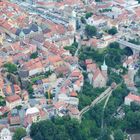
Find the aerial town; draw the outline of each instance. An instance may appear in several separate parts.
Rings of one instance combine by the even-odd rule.
[[[0,0],[0,140],[140,140],[140,0]]]

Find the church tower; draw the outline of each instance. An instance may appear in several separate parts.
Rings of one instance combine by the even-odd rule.
[[[101,70],[103,74],[105,77],[106,79],[107,77],[107,73],[108,67],[105,62],[105,59],[103,65],[101,65]]]

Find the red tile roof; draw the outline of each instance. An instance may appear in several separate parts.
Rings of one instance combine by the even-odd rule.
[[[99,76],[97,75],[102,75],[103,78],[104,76],[99,68],[95,71],[95,72],[93,76],[93,80],[97,80],[95,79]]]
[[[140,102],[140,96],[135,95],[131,93],[129,93],[129,95],[124,98],[128,98],[134,101],[139,102]]]
[[[20,96],[19,96],[15,94],[16,95],[8,96],[6,97],[6,101],[10,103],[14,102],[21,99]]]

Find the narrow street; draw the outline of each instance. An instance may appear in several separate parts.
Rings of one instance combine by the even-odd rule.
[[[121,83],[118,85],[116,85],[116,87],[112,89],[113,88],[109,87],[102,93],[94,100],[93,100],[91,104],[85,107],[80,111],[79,118],[81,119],[83,115],[97,104],[99,103],[107,97],[107,99],[104,105],[103,109],[105,109],[106,106],[108,101],[109,101],[109,99],[113,90],[115,90]]]

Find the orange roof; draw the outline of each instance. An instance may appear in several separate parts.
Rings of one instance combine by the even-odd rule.
[[[128,98],[134,101],[139,102],[140,102],[140,96],[135,95],[131,93],[129,93],[129,95],[124,98]]]
[[[97,75],[102,75],[103,78],[104,76],[100,70],[99,67],[95,72],[93,76],[93,80],[97,80],[95,79],[99,76]]]
[[[54,63],[57,62],[62,61],[61,57],[57,55],[53,55],[55,56],[51,56],[48,58],[50,63]]]
[[[66,105],[66,103],[62,101],[59,101],[55,103],[54,106],[56,109],[60,109],[58,108],[62,107]]]
[[[44,62],[40,60],[42,59],[38,57],[38,58],[30,60],[30,61],[24,63],[24,67],[28,69],[29,70],[35,69],[38,68],[43,68],[43,64],[41,63]]]
[[[13,51],[22,50],[24,49],[20,47],[20,42],[16,42],[11,45],[11,46],[13,50]]]
[[[14,89],[16,94],[19,94],[21,92],[21,88],[17,85],[14,85]]]
[[[124,0],[115,0],[115,2],[122,4],[126,3],[125,2]]]
[[[8,96],[6,97],[6,101],[11,103],[21,99],[20,96],[19,96],[15,94],[15,95]]]
[[[73,91],[70,93],[70,96],[75,97],[77,97],[77,93]]]
[[[79,77],[81,74],[82,73],[78,70],[74,70],[71,75],[73,77]]]
[[[79,114],[79,110],[75,107],[72,107],[68,108],[70,112],[74,115],[78,115]]]

